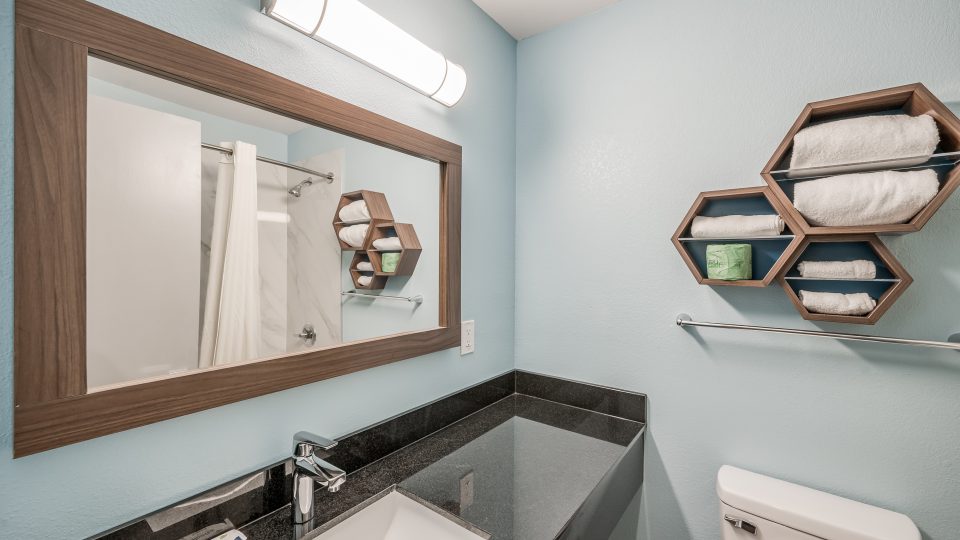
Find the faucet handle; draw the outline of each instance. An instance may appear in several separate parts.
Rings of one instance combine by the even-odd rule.
[[[304,457],[308,456],[317,450],[330,450],[336,446],[339,442],[305,431],[300,431],[294,435],[294,455],[297,457]]]

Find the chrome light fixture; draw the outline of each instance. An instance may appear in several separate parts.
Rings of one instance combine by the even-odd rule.
[[[382,73],[451,108],[461,99],[466,87],[466,74],[462,67],[448,60],[440,53],[425,45],[356,0],[261,0],[261,7],[264,14],[378,70]]]

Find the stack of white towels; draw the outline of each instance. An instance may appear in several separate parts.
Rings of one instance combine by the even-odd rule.
[[[885,171],[839,175],[796,183],[794,190],[794,206],[813,226],[854,226],[904,223],[910,220],[936,196],[940,188],[937,174],[929,169],[905,171]],[[920,116],[898,115],[867,116],[822,123],[805,128],[794,136],[790,169],[802,169],[885,160],[898,160],[894,166],[902,168],[922,163],[935,151],[940,140],[937,124],[929,114]]]
[[[838,315],[862,316],[871,313],[876,306],[876,301],[866,293],[855,293],[849,294],[826,292],[819,292],[800,290],[799,295],[801,302],[807,310],[816,313]],[[796,267],[802,277],[809,278],[839,280],[871,280],[876,278],[876,265],[873,261],[865,260],[856,260],[852,261],[801,261]]]
[[[380,251],[398,251],[402,250],[402,245],[400,239],[397,237],[387,237],[374,240],[373,245],[374,248]]]
[[[816,292],[801,290],[799,296],[801,302],[806,309],[811,312],[823,314],[855,316],[864,316],[872,312],[876,305],[876,301],[866,293],[854,293],[850,294],[823,292]]]
[[[338,235],[341,240],[352,247],[358,248],[362,246],[369,230],[370,214],[365,201],[361,199],[350,203],[341,208],[338,214],[339,220],[345,224],[350,224],[340,229]]]
[[[846,280],[871,280],[876,278],[876,265],[873,261],[867,260],[839,261],[805,261],[800,262],[796,267],[802,277],[808,278]]]
[[[784,229],[784,222],[779,215],[773,214],[771,215],[732,215],[716,217],[696,216],[692,222],[690,232],[691,237],[698,238],[742,238],[780,235]]]

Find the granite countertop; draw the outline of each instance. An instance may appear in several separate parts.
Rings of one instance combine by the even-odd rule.
[[[314,538],[391,491],[398,491],[483,536],[500,540],[607,538],[643,481],[643,436],[647,405],[643,394],[518,370],[513,370],[338,438],[339,444],[324,459],[348,472],[347,481],[337,494],[320,489],[316,493],[317,515],[305,537]],[[251,540],[291,540],[296,532],[291,519],[293,460],[287,458],[95,535],[98,540],[205,540],[239,527]]]
[[[527,540],[552,539],[561,533],[604,477],[617,463],[642,432],[643,423],[520,394],[513,394],[350,474],[339,493],[317,490],[317,530],[306,537],[315,537],[339,521],[354,508],[387,489],[395,488],[419,498],[499,540]],[[242,528],[250,540],[288,540],[294,536],[288,505]],[[327,461],[338,465],[335,451]]]

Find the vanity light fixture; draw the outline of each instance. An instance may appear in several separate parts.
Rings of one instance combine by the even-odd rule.
[[[466,85],[466,74],[462,67],[448,60],[440,53],[425,45],[357,0],[261,0],[261,7],[264,14],[378,70],[384,74],[449,107],[454,106],[463,95]]]

